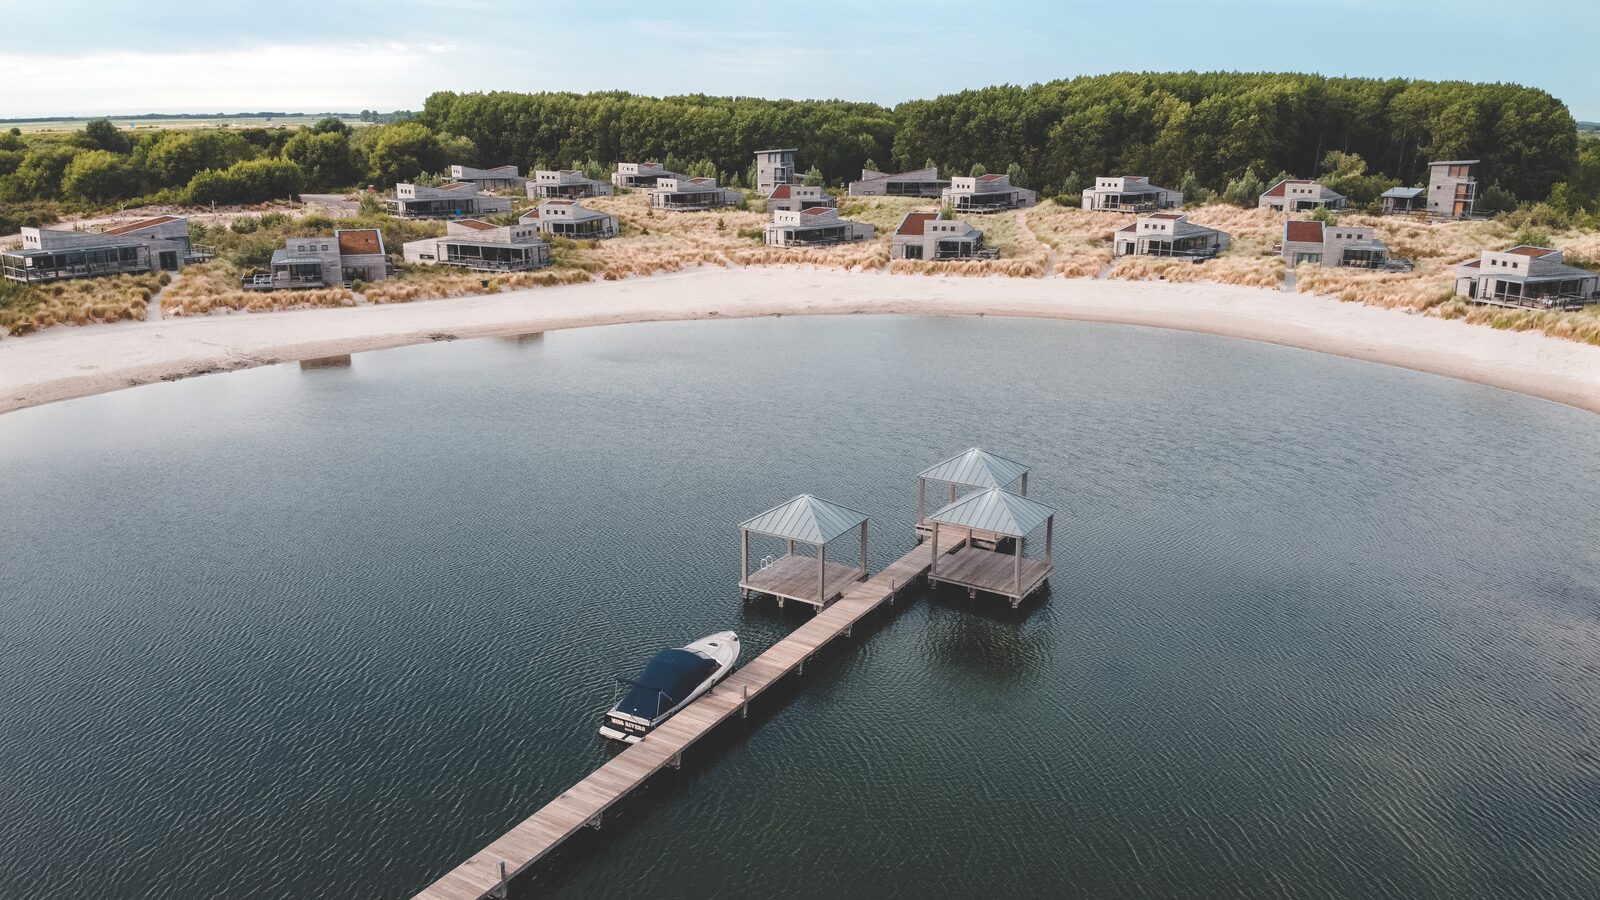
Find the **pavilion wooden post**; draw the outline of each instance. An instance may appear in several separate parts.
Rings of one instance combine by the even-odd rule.
[[[795,541],[791,539],[787,541],[787,553],[790,557],[794,555],[795,545]]]
[[[748,562],[749,532],[741,527],[741,585],[748,580],[749,573]]]
[[[1014,595],[1020,597],[1021,580],[1023,553],[1023,538],[1020,537],[1016,539],[1014,558]]]
[[[818,602],[819,608],[826,605],[827,601],[826,590],[826,543],[818,545],[819,592]]]
[[[917,521],[919,526],[925,521],[926,517],[925,507],[926,503],[926,490],[927,482],[926,478],[919,478],[919,498],[918,517]]]
[[[949,503],[953,503],[956,501],[958,488],[956,484],[952,482],[949,487]]]
[[[939,555],[939,522],[934,519],[931,540],[931,556],[929,577],[931,582],[937,573],[937,563]]]
[[[868,523],[864,520],[861,525],[860,544],[860,571],[863,577],[867,574]]]
[[[1027,496],[1028,472],[1023,472],[1021,476],[1020,487],[1020,494],[1023,496]]]
[[[1046,519],[1046,558],[1047,564],[1053,565],[1053,515]]]

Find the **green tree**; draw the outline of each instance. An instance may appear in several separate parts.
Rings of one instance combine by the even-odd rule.
[[[865,170],[876,171],[880,171],[876,162],[869,156],[862,164],[862,168]]]
[[[341,119],[334,117],[325,117],[313,125],[309,130],[314,134],[339,134],[348,135],[351,129]]]
[[[436,137],[426,126],[415,122],[404,122],[392,125],[367,127],[377,132],[368,161],[368,173],[370,178],[379,183],[388,184],[407,181],[425,172],[440,171],[447,163]]]
[[[314,130],[299,130],[284,146],[283,157],[299,166],[304,174],[306,186],[312,189],[328,189],[352,185],[358,180],[361,169],[359,157],[349,139],[348,132],[344,130],[318,131]]]
[[[83,132],[77,136],[79,145],[87,149],[97,149],[120,154],[128,153],[131,147],[131,141],[107,118],[98,118],[87,123]]]
[[[1498,182],[1492,182],[1480,193],[1474,204],[1475,211],[1489,214],[1510,212],[1517,208],[1518,202],[1515,196]]]
[[[1030,187],[1028,177],[1020,164],[1013,162],[1007,166],[1007,175],[1008,179],[1013,186],[1026,188]]]
[[[199,129],[190,131],[171,131],[161,134],[147,149],[143,148],[134,157],[141,160],[148,178],[156,186],[185,186],[195,174],[205,169],[225,169],[254,155],[253,147],[238,134],[220,129]]]
[[[1214,193],[1203,186],[1195,172],[1191,170],[1186,173],[1181,181],[1178,189],[1183,195],[1185,204],[1196,206],[1203,205],[1214,199]]]
[[[817,166],[812,166],[806,171],[802,177],[802,182],[805,186],[816,187],[820,187],[824,185],[824,179],[821,171]]]
[[[55,199],[61,197],[61,183],[65,170],[73,158],[82,151],[75,147],[62,145],[43,145],[30,150],[25,155],[12,175],[6,179],[4,195],[6,199],[16,200],[33,199]]]
[[[1228,182],[1222,196],[1222,201],[1245,208],[1253,208],[1258,205],[1260,196],[1267,188],[1260,177],[1253,168],[1247,168],[1241,176]]]
[[[61,190],[67,197],[95,202],[102,202],[131,197],[139,192],[140,178],[128,157],[104,150],[88,150],[74,156],[64,170],[61,182]]]
[[[980,177],[988,173],[983,165],[978,163],[974,163],[969,172],[969,177]]]

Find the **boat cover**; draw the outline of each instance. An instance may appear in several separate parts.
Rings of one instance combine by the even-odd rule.
[[[661,651],[648,663],[617,707],[618,711],[650,721],[677,705],[716,670],[717,663],[694,652],[679,648]]]

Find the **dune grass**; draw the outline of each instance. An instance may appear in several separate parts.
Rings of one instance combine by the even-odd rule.
[[[169,277],[164,272],[67,280],[31,285],[0,283],[0,327],[13,336],[27,334],[60,324],[82,325],[145,318],[148,301]]]

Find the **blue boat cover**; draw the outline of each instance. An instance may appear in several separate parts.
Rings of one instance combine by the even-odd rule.
[[[648,664],[616,707],[618,711],[650,721],[677,705],[714,672],[718,665],[713,661],[685,649],[671,649],[659,652]]]

